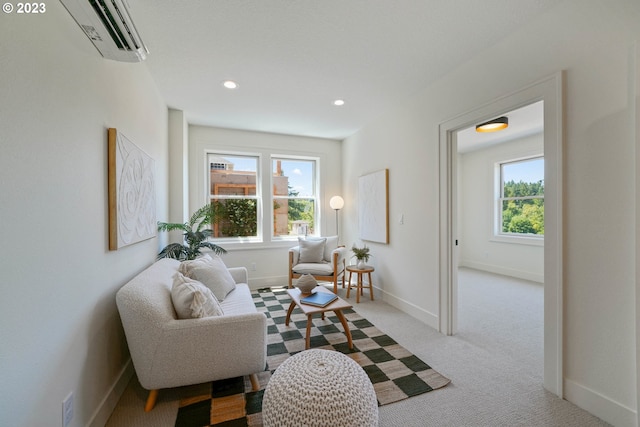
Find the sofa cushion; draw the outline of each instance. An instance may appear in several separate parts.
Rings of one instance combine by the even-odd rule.
[[[223,301],[231,291],[235,289],[236,283],[221,258],[217,255],[211,256],[207,254],[194,260],[182,262],[179,268],[179,272],[206,285],[214,294],[219,301]]]
[[[243,283],[236,284],[236,289],[231,293],[228,296],[224,301],[220,303],[223,310],[224,310],[225,316],[242,315],[250,313],[255,313],[258,311],[255,305],[248,285]]]
[[[333,269],[330,263],[322,263],[300,263],[294,266],[292,271],[297,274],[310,274],[316,276],[333,276]]]
[[[298,238],[300,250],[300,254],[299,263],[318,263],[323,262],[326,239],[324,238],[308,239]]]
[[[214,316],[222,316],[224,313],[218,301],[212,291],[201,283],[197,281],[187,277],[180,273],[176,273],[173,280],[173,285],[171,291],[171,296],[175,311],[180,319],[200,318]]]

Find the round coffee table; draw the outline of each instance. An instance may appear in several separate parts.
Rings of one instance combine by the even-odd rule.
[[[374,296],[372,283],[371,274],[375,269],[371,266],[364,266],[363,268],[359,268],[354,265],[350,265],[345,268],[349,272],[348,287],[346,297],[348,298],[350,294],[352,273],[357,273],[356,296],[356,302],[359,303],[360,295],[363,295],[363,275],[366,274],[368,275],[368,286],[370,294],[371,300],[374,300]]]

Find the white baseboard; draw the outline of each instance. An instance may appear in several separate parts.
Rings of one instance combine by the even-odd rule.
[[[374,285],[375,292],[379,295],[383,295],[382,299],[386,302],[404,312],[416,318],[434,329],[438,330],[439,326],[438,316],[410,302],[398,297],[375,286]]]
[[[497,274],[513,277],[525,280],[533,281],[539,283],[544,283],[544,274],[538,274],[521,270],[512,269],[506,267],[487,264],[470,260],[460,260],[459,265],[461,267],[465,267]]]
[[[134,367],[130,358],[120,372],[116,380],[92,416],[87,426],[90,427],[104,427],[115,408],[120,398],[124,392],[130,380],[134,374]]]
[[[255,290],[268,287],[277,286],[288,286],[288,275],[282,276],[275,276],[265,277],[249,278],[249,286],[251,290]]]
[[[584,386],[565,378],[564,381],[564,395],[565,399],[583,409],[603,420],[617,427],[637,427],[637,415],[636,411],[610,399]]]

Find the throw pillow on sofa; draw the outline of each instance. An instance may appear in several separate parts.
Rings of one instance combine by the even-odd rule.
[[[180,273],[175,273],[174,278],[171,295],[175,311],[180,319],[200,318],[214,316],[220,316],[224,314],[222,309],[218,301],[212,291],[200,282],[189,278]]]
[[[234,290],[236,285],[234,280],[221,258],[217,255],[211,257],[208,253],[196,259],[189,261],[183,261],[180,265],[178,271],[188,277],[197,280],[209,288],[219,301],[223,301],[230,292]]]

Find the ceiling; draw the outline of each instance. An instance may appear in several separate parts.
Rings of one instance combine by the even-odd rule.
[[[544,115],[543,101],[537,102],[501,115],[508,118],[509,124],[507,128],[498,132],[488,133],[480,133],[475,131],[475,125],[457,132],[457,145],[458,153],[464,153],[482,149],[492,145],[498,144],[542,132],[544,127]]]
[[[428,85],[560,2],[562,0],[448,0],[194,0],[190,1],[162,0],[130,1],[130,12],[150,53],[145,63],[168,107],[184,111],[189,123],[229,128],[339,139],[344,139],[395,106],[401,105],[417,91]],[[230,78],[240,84],[236,90],[225,89],[221,83]],[[334,99],[344,99],[345,105],[338,107],[333,105]]]

